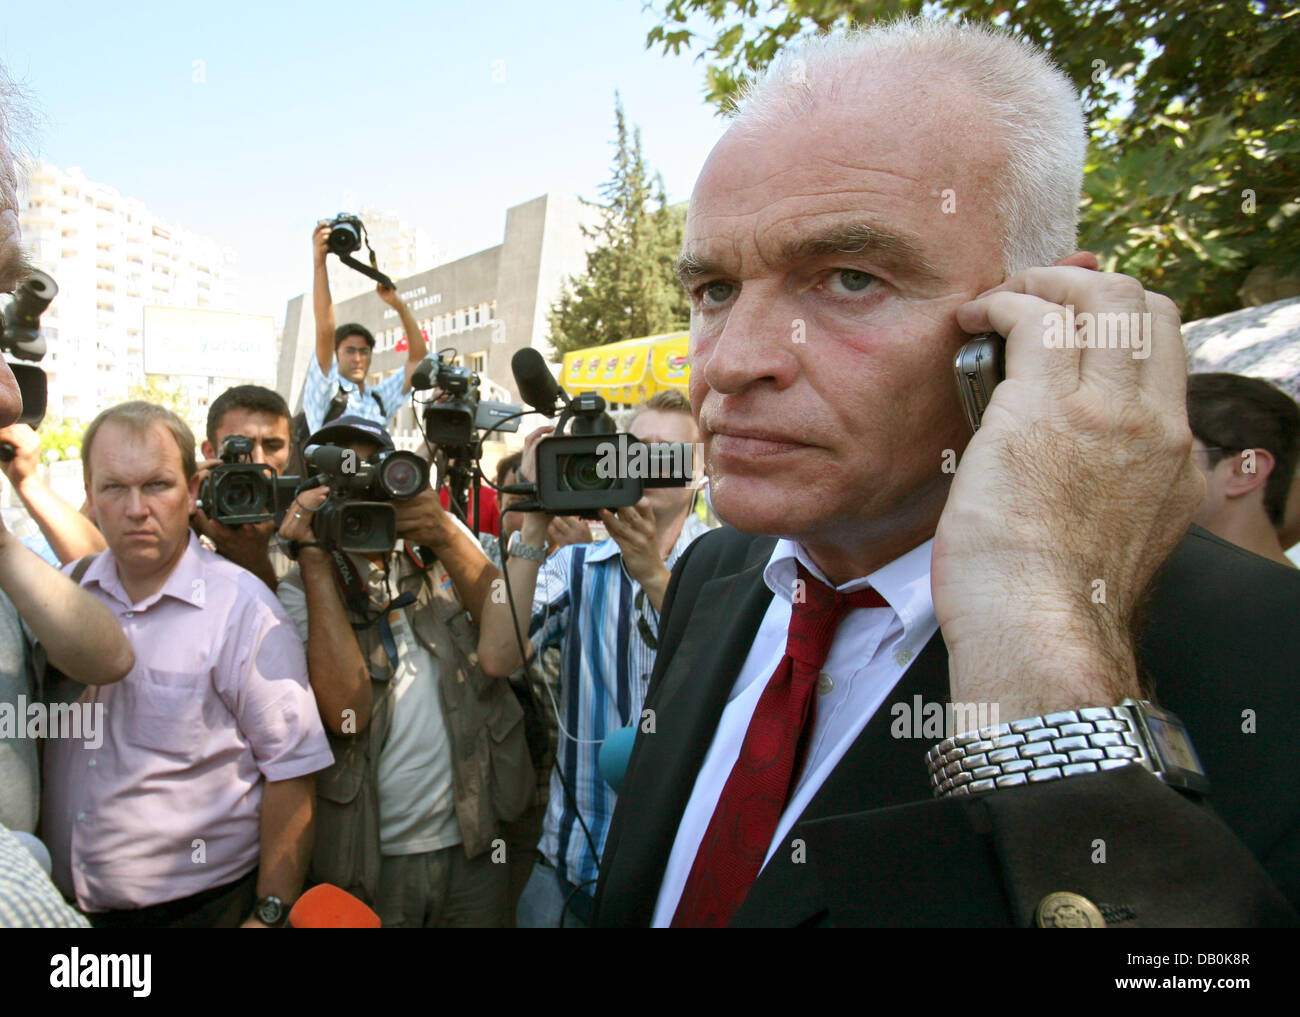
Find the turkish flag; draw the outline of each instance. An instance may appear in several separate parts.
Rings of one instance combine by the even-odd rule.
[[[409,344],[405,334],[397,339],[394,346],[394,350],[397,352],[406,352],[409,348]]]

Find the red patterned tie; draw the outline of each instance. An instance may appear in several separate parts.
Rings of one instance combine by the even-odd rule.
[[[672,927],[724,927],[744,899],[759,872],[802,765],[805,749],[814,725],[816,684],[841,619],[852,608],[888,606],[886,601],[873,588],[842,595],[816,579],[797,563],[798,575],[785,654],[760,697],[743,742],[740,755],[726,783],[698,851],[672,921]]]

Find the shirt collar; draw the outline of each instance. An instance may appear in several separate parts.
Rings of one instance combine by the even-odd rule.
[[[94,581],[107,593],[124,604],[139,610],[146,610],[165,595],[196,608],[204,607],[206,599],[204,585],[206,581],[203,554],[212,554],[202,547],[195,532],[190,529],[186,549],[160,589],[137,604],[133,603],[124,588],[118,574],[116,558],[110,550],[101,553],[89,567],[83,578],[83,584]]]
[[[836,587],[837,592],[847,593],[870,587],[876,589],[888,603],[903,624],[905,635],[910,636],[920,627],[934,621],[934,611],[930,583],[930,567],[933,542],[931,538],[868,575],[850,581]],[[791,602],[796,574],[796,561],[804,565],[808,572],[822,582],[830,585],[824,573],[814,563],[802,545],[782,538],[777,543],[764,569],[764,581],[776,595]]]
[[[677,560],[689,545],[699,536],[710,529],[694,512],[688,512],[680,534],[665,562],[665,566],[671,571]],[[612,537],[590,546],[583,563],[593,564],[605,561],[621,554],[621,550]]]

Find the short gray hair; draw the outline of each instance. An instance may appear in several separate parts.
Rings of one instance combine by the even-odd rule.
[[[1002,141],[1006,157],[1005,174],[999,178],[993,199],[1006,227],[1002,240],[1004,270],[1008,275],[1030,267],[1049,265],[1075,250],[1087,136],[1079,93],[1065,74],[1035,45],[993,25],[915,18],[904,18],[813,38],[784,51],[761,76],[747,83],[737,104],[735,124],[739,129],[772,127],[808,116],[820,103],[835,99],[851,88],[855,72],[898,58],[917,58],[954,69],[968,83]]]

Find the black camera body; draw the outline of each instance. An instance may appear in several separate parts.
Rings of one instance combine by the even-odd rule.
[[[359,250],[361,246],[364,227],[359,217],[346,213],[340,213],[329,222],[330,232],[328,239],[329,250],[338,256],[349,255]]]
[[[604,398],[588,391],[573,398],[561,417],[555,434],[540,440],[536,447],[536,500],[544,512],[597,519],[597,511],[631,505],[640,500],[646,488],[690,486],[696,471],[694,446],[689,443],[645,443],[631,434],[613,431],[613,423],[604,410]],[[571,424],[571,433],[560,433],[567,422]]]
[[[209,519],[230,527],[281,519],[299,486],[301,478],[292,476],[279,477],[269,465],[252,463],[251,458],[254,445],[253,439],[240,435],[228,435],[223,441],[219,453],[221,464],[212,468],[204,482],[200,494],[200,507]]]
[[[444,353],[434,357],[425,358],[412,377],[412,390],[425,390],[436,387],[448,395],[444,401],[426,405],[423,412],[425,437],[430,445],[455,448],[473,445],[479,417],[479,376],[470,369],[451,364]]]
[[[55,280],[45,272],[33,270],[20,284],[0,317],[0,349],[18,360],[38,362],[46,355],[46,341],[40,334],[40,318],[59,291]],[[18,385],[23,405],[18,421],[36,429],[44,418],[47,404],[47,377],[40,367],[7,360]],[[7,461],[13,458],[12,446],[0,445],[0,459]]]
[[[312,526],[316,541],[327,549],[361,553],[388,553],[396,544],[396,513],[391,501],[410,499],[428,488],[428,465],[412,452],[383,450],[363,461],[351,449],[330,445],[316,445],[305,450],[305,461],[309,470],[321,476],[330,488],[329,496],[313,515]]]

